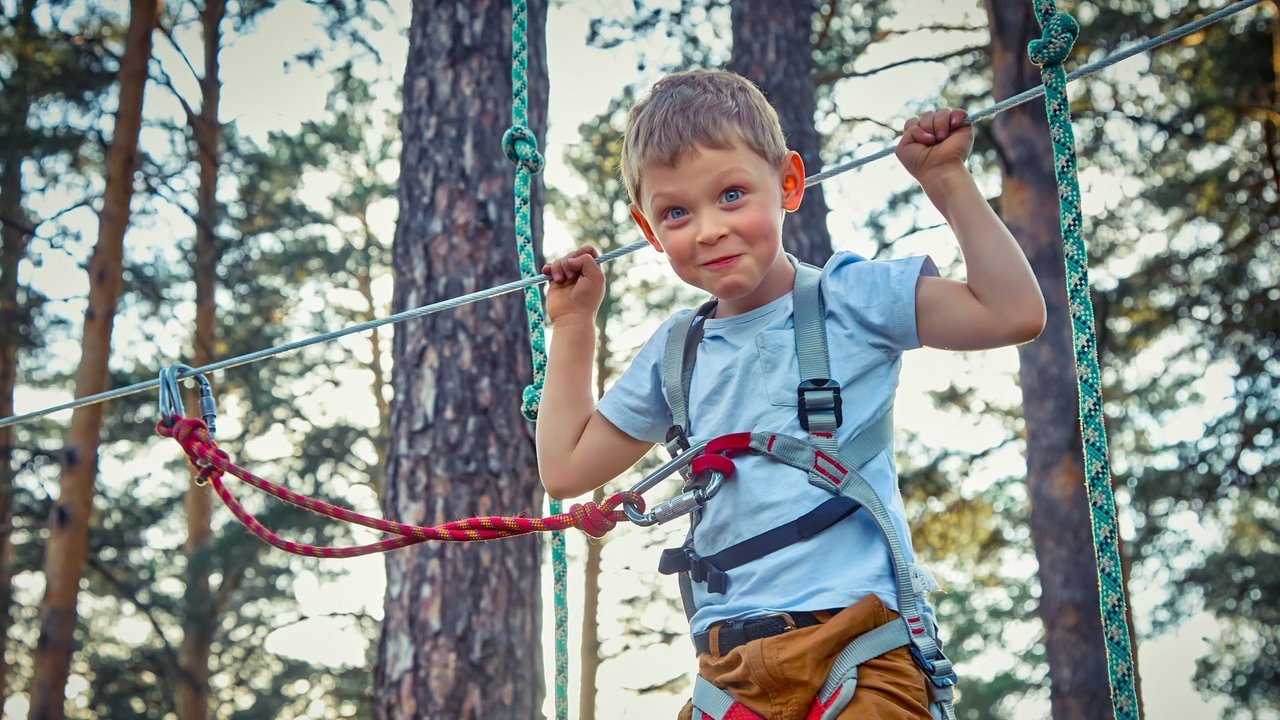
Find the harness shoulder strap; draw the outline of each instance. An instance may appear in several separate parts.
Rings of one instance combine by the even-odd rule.
[[[839,382],[832,378],[825,326],[825,306],[821,291],[822,270],[808,264],[795,263],[796,276],[793,294],[793,308],[796,348],[801,382],[797,388],[798,412],[801,426],[809,432],[813,443],[825,452],[833,453],[837,450],[836,431],[843,421]]]
[[[672,325],[665,344],[663,362],[663,380],[664,390],[673,421],[666,438],[666,449],[672,457],[689,448],[688,436],[689,432],[688,398],[697,348],[702,336],[702,321],[714,311],[717,303],[712,299]]]

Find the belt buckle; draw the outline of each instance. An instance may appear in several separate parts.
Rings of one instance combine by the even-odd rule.
[[[781,618],[786,626],[785,632],[797,629],[797,625],[790,613],[784,612],[774,614],[774,617]]]

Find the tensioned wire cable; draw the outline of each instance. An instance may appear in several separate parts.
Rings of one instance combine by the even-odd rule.
[[[549,280],[548,276],[540,275],[515,281],[314,336],[212,363],[179,373],[179,379],[253,363],[273,356],[387,325],[417,318],[542,284]],[[1123,60],[1181,38],[1257,4],[1263,0],[1239,0],[1232,4],[1168,32],[1126,48],[1068,74],[1067,81],[1072,82],[1088,77]],[[36,411],[0,419],[0,427],[6,427],[62,411],[153,390],[159,386],[158,378],[80,398]],[[895,151],[895,145],[806,177],[806,186],[811,186],[888,156]],[[1040,85],[968,115],[968,123],[984,120],[1043,95],[1046,89]],[[642,240],[601,255],[596,262],[603,263],[645,248],[649,243]]]

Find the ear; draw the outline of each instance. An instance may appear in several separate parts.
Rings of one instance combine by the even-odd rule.
[[[637,204],[633,203],[629,205],[629,211],[633,219],[650,245],[661,254],[663,250],[649,222]]]
[[[790,150],[783,160],[781,168],[782,208],[788,212],[794,212],[800,207],[805,189],[805,172],[803,160],[797,152]]]

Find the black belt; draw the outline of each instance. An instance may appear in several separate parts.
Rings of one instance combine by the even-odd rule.
[[[825,611],[783,613],[739,621],[730,621],[719,623],[710,631],[694,635],[693,640],[697,654],[710,653],[710,634],[718,628],[718,652],[721,657],[735,648],[753,640],[765,638],[780,634],[789,630],[802,628],[820,624],[842,610],[834,609]]]

